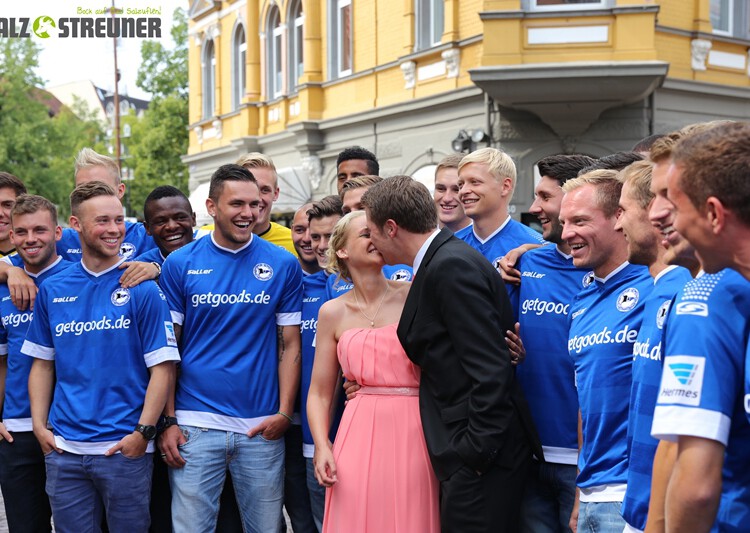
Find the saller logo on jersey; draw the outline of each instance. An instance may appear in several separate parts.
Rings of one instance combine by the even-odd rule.
[[[707,317],[709,313],[708,305],[706,303],[698,302],[680,302],[676,307],[676,315],[693,315]]]
[[[659,404],[680,404],[694,406],[700,405],[705,364],[705,357],[679,355],[666,357],[658,401]]]
[[[271,266],[265,263],[259,263],[253,268],[253,273],[256,278],[261,281],[266,281],[270,280],[273,276],[273,270]]]

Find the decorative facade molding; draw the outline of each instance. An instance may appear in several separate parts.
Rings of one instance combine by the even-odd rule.
[[[457,78],[459,74],[460,58],[460,50],[457,48],[453,48],[448,50],[443,51],[441,55],[446,64],[447,70],[447,78]]]
[[[700,71],[706,71],[706,60],[709,52],[712,46],[712,42],[704,39],[694,39],[691,43],[691,65],[693,70]]]
[[[217,139],[221,139],[223,134],[222,129],[222,121],[218,118],[216,118],[216,119],[212,121],[212,127],[214,128],[215,132],[215,136]]]
[[[201,145],[203,144],[203,128],[200,126],[196,126],[193,130],[196,136],[198,144]]]
[[[302,158],[302,169],[306,172],[312,188],[315,191],[320,185],[323,171],[323,167],[320,158],[316,155],[309,155]]]
[[[404,89],[411,89],[415,87],[416,75],[416,63],[413,61],[406,61],[400,65],[401,70],[403,74],[405,82]]]

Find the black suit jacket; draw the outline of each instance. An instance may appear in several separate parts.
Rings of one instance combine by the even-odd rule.
[[[505,287],[499,274],[481,254],[443,228],[430,245],[415,275],[398,327],[398,336],[409,358],[421,367],[420,408],[425,437],[433,466],[439,480],[444,480],[464,465],[482,473],[495,464],[511,468],[521,458],[528,459],[529,450],[539,459],[543,459],[541,447],[527,406],[516,380],[505,338],[505,331],[513,328],[514,320]]]

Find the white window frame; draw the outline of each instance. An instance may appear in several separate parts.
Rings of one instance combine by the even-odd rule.
[[[415,51],[428,49],[440,44],[444,30],[445,19],[444,18],[444,0],[415,0]],[[437,20],[438,10],[440,15],[440,21]]]
[[[216,68],[216,49],[213,40],[206,40],[203,51],[201,68],[202,74],[203,104],[203,118],[207,119],[215,116]]]
[[[242,24],[238,23],[233,34],[232,47],[232,106],[233,110],[239,109],[246,91],[246,80],[247,36]],[[242,42],[239,41],[242,36]]]
[[[287,41],[289,45],[289,78],[288,85],[290,92],[296,92],[299,82],[299,78],[302,76],[304,68],[304,24],[305,16],[302,10],[302,5],[301,0],[297,0],[290,4],[290,9],[288,18],[290,27]]]
[[[268,95],[270,99],[278,98],[283,95],[283,82],[284,64],[283,55],[284,25],[281,24],[281,19],[279,7],[275,5],[269,10],[267,21],[266,37],[267,55],[267,66],[266,71],[267,77]]]
[[[580,10],[597,9],[610,7],[610,0],[590,0],[586,3],[578,4],[569,4],[547,5],[538,5],[538,0],[526,0],[528,3],[528,10],[533,11],[547,11],[570,10]]]
[[[329,45],[333,53],[330,62],[332,73],[332,78],[344,77],[352,74],[353,70],[353,40],[352,36],[353,32],[352,0],[331,0],[332,14],[330,24],[331,28]],[[349,14],[349,38],[347,43],[344,43],[343,27],[344,28],[343,14],[348,6]],[[344,54],[345,46],[348,50],[350,65],[346,68],[342,68],[342,61]]]
[[[713,27],[713,32],[713,33],[719,35],[730,36],[734,35],[734,20],[735,4],[734,0],[726,0],[727,6],[726,13],[723,14],[727,21],[727,30]],[[720,2],[723,0],[711,0],[710,4],[713,4],[717,1]],[[709,5],[709,10],[711,9],[711,5]],[[713,20],[711,25],[713,26]],[[710,11],[709,16],[710,18]]]

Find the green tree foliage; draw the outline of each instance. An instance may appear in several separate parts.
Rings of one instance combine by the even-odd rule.
[[[188,172],[180,157],[188,151],[188,81],[187,18],[183,9],[176,9],[174,16],[174,24],[171,32],[175,47],[169,51],[160,43],[153,41],[144,42],[141,48],[142,64],[138,72],[137,85],[152,94],[152,100],[142,118],[126,117],[125,121],[131,125],[131,137],[125,141],[130,158],[127,163],[133,166],[136,178],[129,183],[133,211],[141,215],[145,198],[157,185],[170,184],[188,194]]]
[[[79,117],[71,110],[63,107],[56,116],[52,116],[50,109],[53,97],[39,88],[43,82],[37,74],[39,48],[31,39],[0,39],[0,169],[18,176],[32,193],[43,195],[59,206],[62,219],[68,214],[68,196],[73,184],[73,164],[76,153],[83,146],[102,147],[96,143],[102,136],[101,126],[89,116]]]

